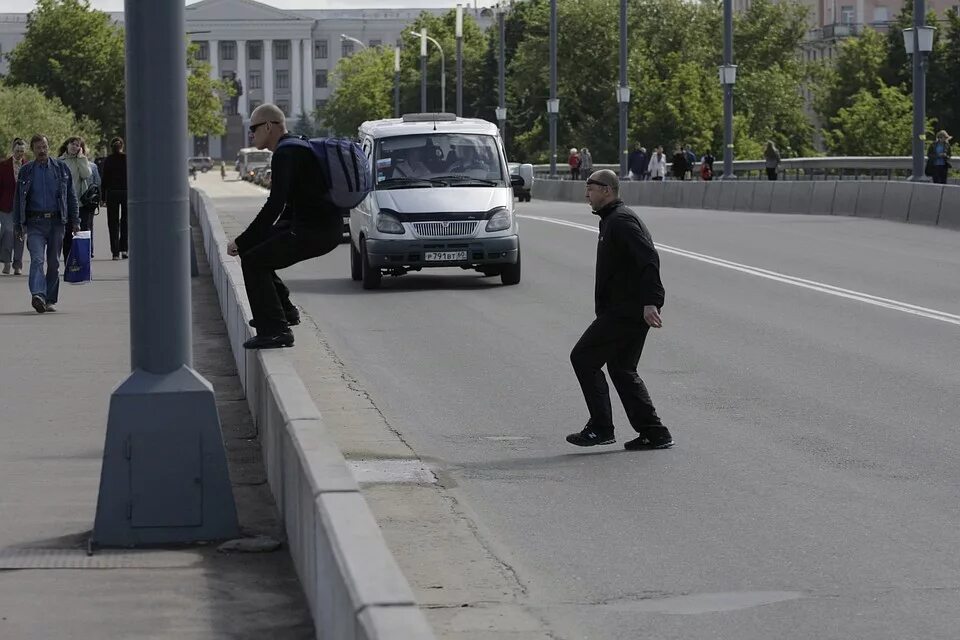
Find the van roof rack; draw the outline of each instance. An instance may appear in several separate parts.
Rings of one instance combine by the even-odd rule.
[[[457,120],[456,114],[450,113],[410,113],[402,115],[402,122],[434,122],[443,121],[448,122]]]

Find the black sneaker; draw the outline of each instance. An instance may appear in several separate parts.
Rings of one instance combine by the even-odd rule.
[[[568,435],[565,440],[574,445],[584,447],[611,444],[615,443],[614,432],[612,428],[605,430],[598,430],[588,424],[582,431]]]
[[[39,294],[34,294],[31,299],[31,304],[37,313],[45,313],[47,310],[46,306],[46,302],[43,296]]]
[[[665,434],[641,434],[636,438],[625,443],[623,447],[627,450],[649,450],[668,449],[674,446],[674,441],[668,430],[664,429]]]
[[[271,335],[258,335],[244,342],[243,347],[246,349],[271,349],[288,347],[292,347],[294,343],[294,337],[292,332],[287,331]]]

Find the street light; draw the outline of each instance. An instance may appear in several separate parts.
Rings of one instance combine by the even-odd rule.
[[[427,31],[424,27],[420,33],[413,32],[409,32],[410,35],[421,38],[422,78],[422,94],[423,111],[426,111],[426,84],[425,80],[426,76],[426,60],[427,50],[426,41],[428,40],[434,44],[439,50],[441,57],[441,112],[446,112],[445,105],[445,59],[443,49],[437,40],[427,35]]]
[[[501,139],[505,141],[506,104],[505,103],[505,11],[498,3],[497,10],[499,41],[498,68],[498,84],[499,104],[496,110],[496,115],[499,127]]]
[[[345,40],[353,42],[360,45],[361,49],[365,49],[368,47],[362,41],[356,38],[349,36],[345,34],[340,34],[341,41]]]
[[[912,143],[913,169],[910,181],[919,182],[926,180],[925,172],[926,86],[926,71],[928,54],[932,51],[935,28],[925,25],[925,13],[924,0],[914,0],[914,28],[903,29],[904,46],[908,55],[912,57],[913,77],[913,128]]]
[[[394,66],[394,116],[398,118],[400,117],[400,60],[401,50],[399,44],[395,45]]]
[[[628,53],[627,48],[627,0],[620,0],[620,49],[619,53],[620,77],[620,84],[617,91],[619,106],[619,135],[620,157],[620,179],[626,178],[628,174],[627,122],[630,97],[630,90],[627,80]]]
[[[455,27],[456,49],[456,70],[457,78],[456,101],[456,113],[458,117],[462,117],[462,99],[463,77],[462,53],[463,31],[463,8],[462,4],[457,4],[456,11],[456,23]]]
[[[547,103],[549,126],[550,160],[550,177],[555,179],[557,175],[557,122],[559,110],[559,100],[557,96],[557,0],[550,0],[549,62],[550,66],[550,96]]]
[[[733,0],[723,0],[723,63],[720,69],[720,81],[724,90],[724,102],[723,106],[724,118],[723,179],[734,179],[733,164],[734,141],[733,136],[733,92],[736,79],[736,67],[733,60]]]

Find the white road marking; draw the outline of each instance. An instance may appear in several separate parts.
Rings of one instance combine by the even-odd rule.
[[[856,291],[743,264],[662,244],[656,243],[658,250],[729,269],[803,288],[828,294],[951,324],[960,326],[960,315],[950,313]],[[598,234],[598,227],[553,218],[520,214],[518,217],[566,226]]]

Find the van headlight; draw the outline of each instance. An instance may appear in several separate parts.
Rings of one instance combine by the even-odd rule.
[[[389,213],[381,212],[377,216],[376,230],[382,233],[395,234],[403,234],[404,230],[403,226],[397,218],[397,217]]]
[[[508,229],[512,226],[512,213],[506,208],[500,207],[502,208],[495,209],[493,214],[489,219],[485,228],[487,232],[501,231]]]

